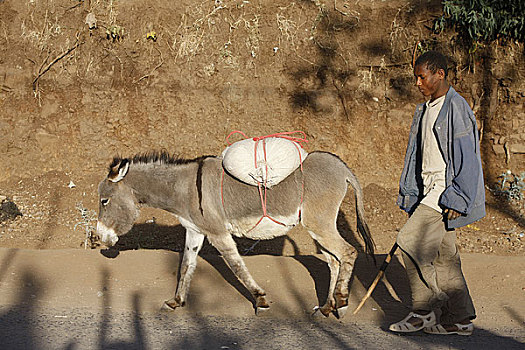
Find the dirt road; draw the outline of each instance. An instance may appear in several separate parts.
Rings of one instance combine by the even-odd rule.
[[[386,324],[406,314],[407,288],[402,268],[396,256],[387,272],[387,283],[379,286],[371,298],[357,315],[348,314],[343,320],[329,319],[315,319],[310,316],[313,307],[323,301],[327,288],[327,267],[320,256],[283,257],[262,255],[245,257],[246,264],[256,279],[267,291],[271,304],[271,310],[263,317],[255,317],[249,294],[235,279],[220,257],[208,256],[199,259],[187,307],[172,313],[159,312],[162,302],[174,294],[179,258],[179,253],[157,250],[122,251],[116,258],[107,258],[98,250],[34,250],[0,249],[0,341],[2,348],[105,349],[154,348],[243,349],[266,348],[382,348],[386,346],[410,349],[430,348],[437,349],[523,348],[525,340],[525,258],[463,254],[463,267],[477,308],[476,333],[470,337],[440,337],[423,335],[399,336],[386,332]],[[355,307],[377,271],[370,260],[361,257],[357,259],[351,291],[351,308]]]

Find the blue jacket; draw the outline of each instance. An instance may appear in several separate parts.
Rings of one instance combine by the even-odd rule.
[[[433,128],[441,153],[446,164],[446,188],[439,199],[439,205],[444,208],[450,208],[464,214],[454,220],[446,220],[447,228],[451,229],[467,225],[485,216],[485,192],[479,145],[479,137],[475,118],[471,109],[463,97],[450,87]],[[410,131],[404,166],[400,181],[399,194],[397,204],[402,209],[410,213],[413,212],[423,197],[423,188],[419,166],[420,162],[418,149],[419,145],[418,134],[420,127],[420,122],[425,110],[425,103],[417,106]]]

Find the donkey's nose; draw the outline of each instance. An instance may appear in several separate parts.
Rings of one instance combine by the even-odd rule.
[[[114,246],[117,242],[119,238],[115,232],[112,228],[109,228],[101,222],[97,220],[97,233],[101,239],[102,243],[109,247],[110,247]]]

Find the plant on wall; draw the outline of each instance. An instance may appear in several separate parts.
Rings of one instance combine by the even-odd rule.
[[[507,39],[525,42],[525,0],[511,0],[507,1],[495,0],[445,0],[443,3],[443,15],[438,18],[434,21],[434,30],[439,33],[448,28],[453,28],[465,39],[474,45],[477,43],[485,43],[500,39]]]

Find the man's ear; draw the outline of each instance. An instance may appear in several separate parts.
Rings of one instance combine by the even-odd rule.
[[[446,76],[445,78],[445,72],[444,70],[440,68],[441,69],[438,69],[437,73],[438,75],[441,80],[445,80]]]
[[[111,167],[108,177],[109,180],[116,183],[120,181],[125,177],[128,172],[130,163],[128,159],[123,159],[115,165]]]

